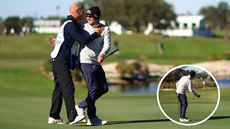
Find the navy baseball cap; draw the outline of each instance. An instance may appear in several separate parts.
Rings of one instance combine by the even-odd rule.
[[[100,7],[91,7],[93,8],[89,8],[86,13],[88,15],[86,16],[91,16],[96,19],[99,19],[101,14],[101,12],[99,8]]]

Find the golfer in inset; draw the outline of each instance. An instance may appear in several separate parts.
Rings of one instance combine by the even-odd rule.
[[[186,116],[186,112],[188,104],[187,101],[186,92],[187,88],[191,94],[199,98],[201,96],[195,92],[192,88],[192,80],[195,76],[197,74],[193,71],[191,71],[189,75],[185,76],[182,76],[180,79],[176,84],[176,94],[180,104],[179,115],[180,118],[179,119],[180,122],[189,122],[189,120]]]

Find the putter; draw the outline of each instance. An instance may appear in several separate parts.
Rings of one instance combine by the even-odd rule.
[[[120,50],[118,48],[114,50],[104,57],[104,59],[105,59],[112,55],[118,51]]]

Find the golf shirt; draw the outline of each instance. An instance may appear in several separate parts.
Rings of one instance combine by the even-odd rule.
[[[86,32],[90,34],[94,33],[94,28],[97,27],[102,27],[105,29],[102,32],[100,37],[99,37],[87,44],[80,46],[81,47],[80,56],[80,63],[94,64],[98,65],[100,63],[97,60],[98,55],[102,55],[104,57],[108,54],[110,49],[111,43],[111,39],[109,27],[104,25],[100,23],[95,26],[93,26],[87,23],[86,22],[83,26],[83,28]]]
[[[193,90],[192,89],[192,83],[191,76],[189,75],[185,76],[182,76],[178,82],[176,84],[176,93],[182,94],[186,94],[186,90],[188,89],[190,93],[193,93],[191,94],[195,95]]]

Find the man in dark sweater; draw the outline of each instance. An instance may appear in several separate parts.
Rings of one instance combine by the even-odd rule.
[[[67,115],[69,122],[70,125],[76,123],[85,118],[84,116],[78,114],[75,108],[74,93],[74,86],[70,70],[71,63],[71,49],[74,43],[77,42],[81,44],[85,44],[90,42],[97,38],[99,36],[103,29],[99,28],[96,28],[94,33],[90,35],[87,36],[83,35],[83,30],[78,22],[83,16],[84,14],[84,10],[82,5],[78,3],[73,3],[70,7],[69,11],[70,15],[65,19],[60,31],[59,32],[57,38],[58,38],[54,49],[51,53],[52,62],[55,85],[52,96],[52,100],[51,107],[49,115],[48,123],[51,124],[64,124],[64,123],[60,116],[60,113],[62,105],[62,99],[64,98],[65,105],[66,107]]]

